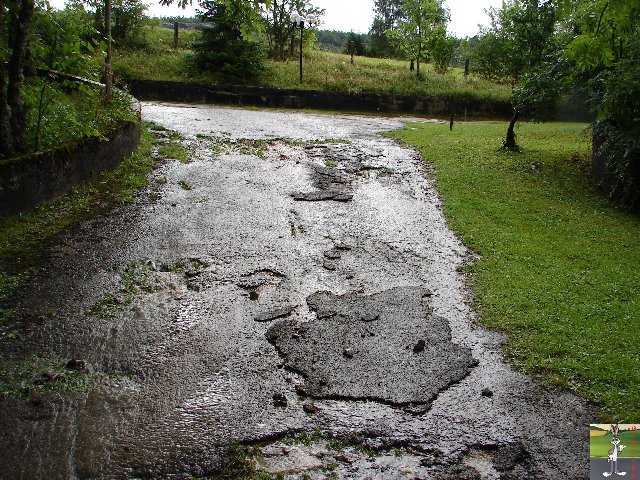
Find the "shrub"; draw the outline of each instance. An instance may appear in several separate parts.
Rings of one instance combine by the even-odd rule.
[[[243,38],[240,28],[240,23],[227,14],[224,4],[212,3],[202,19],[211,24],[202,31],[192,46],[193,52],[191,63],[197,70],[218,75],[222,81],[234,81],[247,82],[257,79],[264,71],[266,56],[264,49],[259,43]]]
[[[595,161],[600,166],[595,169],[601,171],[601,185],[608,193],[610,197],[624,208],[636,211],[640,210],[640,139],[626,131],[618,128],[610,121],[598,121],[593,128],[593,153]]]

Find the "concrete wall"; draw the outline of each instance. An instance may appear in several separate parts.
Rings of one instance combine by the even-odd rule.
[[[140,100],[151,100],[196,103],[212,103],[284,108],[305,108],[325,110],[339,110],[373,112],[386,112],[409,113],[439,116],[448,116],[450,112],[450,102],[444,99],[368,93],[354,94],[321,91],[265,88],[261,87],[217,85],[177,82],[141,80],[127,80],[130,93]],[[512,113],[512,108],[509,102],[483,102],[472,100],[456,100],[454,107],[454,112],[458,118],[466,114],[471,117],[509,117]]]
[[[91,138],[82,140],[45,151],[5,160],[0,160],[0,216],[6,216],[29,210],[41,202],[53,199],[59,196],[98,173],[114,167],[135,149],[139,144],[141,132],[140,122],[123,122],[121,125],[103,134],[109,141],[102,141],[97,138]],[[137,101],[132,103],[132,108],[141,109]]]

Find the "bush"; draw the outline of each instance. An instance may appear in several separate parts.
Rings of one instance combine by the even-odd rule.
[[[598,121],[593,128],[593,148],[594,164],[596,164],[596,171],[600,173],[601,186],[607,191],[610,197],[624,208],[629,210],[640,211],[640,139],[633,135],[616,127],[611,121]]]

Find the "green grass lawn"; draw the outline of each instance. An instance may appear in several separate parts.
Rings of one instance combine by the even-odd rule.
[[[461,69],[452,69],[447,74],[436,74],[428,63],[421,66],[422,79],[418,79],[415,74],[410,73],[407,61],[356,57],[353,66],[348,55],[315,50],[305,55],[303,66],[303,84],[299,84],[299,64],[298,60],[280,61],[267,60],[265,75],[257,84],[268,87],[338,91],[351,93],[368,92],[414,95],[443,98],[450,97],[505,101],[510,100],[511,88],[507,85],[497,84],[472,75],[465,78]],[[120,78],[221,83],[220,79],[215,76],[195,72],[188,67],[189,44],[197,32],[181,29],[181,42],[178,49],[173,49],[173,30],[165,28],[148,26],[144,28],[148,46],[142,49],[122,49],[114,55],[114,73]]]
[[[482,257],[468,267],[469,281],[473,290],[476,310],[483,325],[509,333],[506,351],[509,359],[521,371],[538,376],[548,384],[566,387],[598,405],[603,419],[640,419],[640,351],[638,337],[640,325],[640,217],[617,210],[596,192],[594,180],[589,177],[590,138],[584,124],[521,124],[517,134],[523,153],[509,153],[499,149],[507,123],[457,123],[451,133],[447,125],[410,123],[404,130],[390,134],[416,147],[427,161],[434,165],[436,183],[443,200],[445,214],[451,226],[467,246],[478,252]]]
[[[621,431],[619,435],[620,443],[626,447],[623,450],[619,455],[620,457],[629,458],[640,456],[639,444],[640,436],[640,432],[625,431]],[[613,447],[611,443],[612,435],[608,434],[606,435],[590,437],[590,457],[597,458],[607,458],[609,449]],[[633,445],[634,439],[637,444]]]

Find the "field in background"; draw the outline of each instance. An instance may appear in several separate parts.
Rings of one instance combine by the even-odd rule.
[[[408,62],[388,59],[377,59],[357,56],[352,66],[348,55],[316,50],[304,56],[304,83],[299,84],[299,62],[295,60],[280,62],[267,60],[267,70],[259,85],[268,87],[336,91],[353,93],[370,92],[445,98],[450,97],[483,100],[508,101],[511,93],[509,86],[491,82],[472,75],[465,78],[461,69],[452,69],[447,74],[436,74],[428,63],[421,66],[423,78],[419,79],[408,70]],[[187,60],[190,53],[189,46],[191,39],[198,33],[193,30],[180,30],[179,49],[173,49],[173,29],[147,26],[144,31],[146,46],[140,49],[122,49],[117,51],[114,57],[114,73],[121,78],[221,83],[221,79],[213,75],[203,75],[190,69]]]

